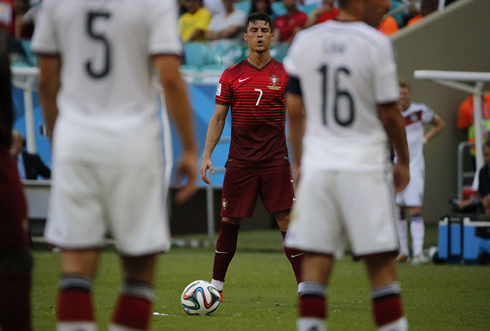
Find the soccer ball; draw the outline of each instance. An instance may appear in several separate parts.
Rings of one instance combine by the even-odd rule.
[[[209,316],[214,314],[220,305],[220,295],[218,290],[209,282],[201,280],[197,280],[190,283],[184,290],[181,296],[181,302],[184,310],[187,314],[192,315]]]

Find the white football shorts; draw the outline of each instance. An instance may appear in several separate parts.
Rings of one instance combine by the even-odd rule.
[[[373,254],[398,251],[399,247],[397,227],[397,216],[394,195],[394,191],[391,172],[377,173],[320,170],[302,174],[301,180],[296,195],[296,202],[293,208],[291,220],[284,245],[306,251],[332,255],[336,255],[344,250],[349,241],[354,254],[361,257]]]
[[[406,188],[402,191],[396,195],[396,203],[398,206],[415,207],[422,207],[423,203],[424,195],[425,173],[425,169],[410,169],[410,181]]]
[[[170,247],[170,234],[164,202],[165,198],[162,157],[158,138],[152,133],[148,135],[140,131],[134,134],[99,134],[95,132],[89,134],[72,126],[59,123],[55,131],[55,135],[51,195],[45,235],[46,241],[59,247],[67,249],[76,249],[93,248],[101,246],[108,232],[116,242],[117,248],[122,255],[137,256],[167,251]],[[94,150],[103,156],[90,158],[88,149]],[[70,154],[69,147],[75,153],[85,151],[80,159]]]

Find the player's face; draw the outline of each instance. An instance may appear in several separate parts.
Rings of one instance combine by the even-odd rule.
[[[391,8],[391,4],[390,0],[363,0],[363,21],[369,25],[373,27],[377,27],[381,22],[384,16]]]
[[[490,147],[489,147],[485,145],[483,147],[483,155],[485,163],[488,166],[490,166]]]
[[[248,23],[247,31],[244,35],[244,39],[248,42],[249,50],[260,54],[269,50],[270,44],[273,39],[273,34],[269,25],[268,22],[259,20],[257,21]]]
[[[410,101],[411,93],[409,89],[405,87],[400,87],[399,90],[400,97],[399,102],[400,110],[404,111],[405,110],[410,106]]]

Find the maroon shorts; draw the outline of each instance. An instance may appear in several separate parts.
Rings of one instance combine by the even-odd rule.
[[[8,150],[5,146],[0,145],[0,249],[21,249],[29,246],[27,216],[27,206],[19,176],[16,164],[13,159]]]
[[[230,218],[235,217],[252,217],[259,193],[263,203],[269,213],[274,213],[286,210],[291,209],[294,199],[294,188],[290,166],[277,166],[275,167],[253,168],[228,167],[224,176],[221,209],[221,216]]]

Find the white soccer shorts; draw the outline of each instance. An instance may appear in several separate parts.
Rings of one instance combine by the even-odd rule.
[[[423,203],[424,194],[425,174],[425,169],[410,169],[410,181],[406,188],[402,191],[396,195],[396,203],[398,206],[415,207],[422,207]]]
[[[48,242],[65,249],[81,249],[101,246],[108,231],[115,240],[120,254],[131,256],[137,256],[167,251],[170,247],[170,235],[164,203],[163,166],[157,157],[151,162],[134,162],[109,165],[77,160],[55,160],[53,168],[53,180],[48,220],[44,236]]]
[[[320,170],[302,174],[296,197],[296,203],[293,208],[291,220],[284,245],[310,252],[335,255],[344,250],[348,241],[355,255],[360,256],[397,251],[399,247],[397,227],[397,218],[392,179],[392,173],[372,173]]]

